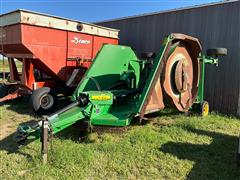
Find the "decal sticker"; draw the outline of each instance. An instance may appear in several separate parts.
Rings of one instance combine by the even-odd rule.
[[[77,37],[73,37],[73,40],[71,40],[72,43],[77,44],[89,44],[92,42],[90,40],[82,39]]]
[[[91,98],[93,100],[100,100],[98,101],[105,100],[110,100],[111,98],[111,96],[109,95],[92,95]]]

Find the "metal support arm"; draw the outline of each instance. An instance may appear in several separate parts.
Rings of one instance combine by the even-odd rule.
[[[205,64],[213,64],[217,66],[218,66],[218,58],[209,57],[202,55],[201,55],[199,59],[201,66],[201,72],[199,84],[198,93],[197,101],[196,102],[198,103],[203,101],[204,99],[204,90],[205,74]]]

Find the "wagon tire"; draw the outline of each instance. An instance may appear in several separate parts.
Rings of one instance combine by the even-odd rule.
[[[210,56],[215,56],[213,57],[219,56],[223,56],[227,55],[227,49],[225,48],[215,48],[211,49],[208,49],[207,51],[207,55]]]
[[[55,106],[56,105],[57,97],[56,93],[51,89],[48,87],[44,87],[33,91],[33,92],[30,99],[30,104],[34,111],[38,114],[42,114],[50,112]]]

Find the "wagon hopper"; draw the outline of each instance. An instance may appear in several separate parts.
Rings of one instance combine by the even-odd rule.
[[[118,44],[118,30],[103,27],[92,24],[57,17],[24,10],[18,10],[0,16],[0,54],[7,58],[9,63],[10,73],[7,83],[1,84],[0,89],[0,102],[11,99],[17,98],[26,95],[31,95],[31,102],[32,106],[35,111],[42,111],[49,110],[54,106],[56,99],[56,94],[60,93],[70,92],[74,89],[85,72],[90,66],[94,58],[103,44]],[[16,61],[20,61],[22,65],[22,69],[19,73],[16,66]]]

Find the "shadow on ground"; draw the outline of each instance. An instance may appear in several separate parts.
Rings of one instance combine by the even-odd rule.
[[[16,153],[23,155],[30,161],[32,161],[33,160],[31,155],[28,154],[21,151],[21,145],[17,143],[15,139],[16,139],[16,132],[13,132],[13,133],[4,138],[5,139],[0,140],[0,151],[6,151],[8,155],[9,154]],[[26,122],[19,124],[22,125],[30,125],[35,123],[37,122],[33,120],[31,121]],[[27,140],[24,144],[26,145],[34,141],[34,139],[31,139]]]
[[[19,114],[28,115],[36,116],[35,115],[37,114],[31,109],[29,101],[29,97],[27,95],[26,97],[19,99],[15,99],[3,102],[0,103],[0,106],[5,105],[7,105],[7,110],[13,111]],[[57,104],[54,109],[55,110],[46,114],[48,115],[58,110],[71,103],[70,99],[67,97],[60,97],[58,100]]]
[[[91,143],[88,138],[89,133],[96,133],[99,135],[106,133],[121,134],[122,134],[129,130],[134,126],[143,126],[151,122],[151,121],[147,120],[143,120],[140,125],[139,118],[134,118],[131,123],[131,126],[122,127],[100,126],[94,126],[90,128],[88,122],[86,121],[80,121],[67,128],[55,135],[55,138],[64,139],[70,139],[74,141],[75,142],[81,143],[82,142],[87,143]],[[19,147],[17,143],[15,141],[16,132],[15,132],[4,138],[5,139],[0,140],[0,150],[3,150],[10,154],[11,153],[18,153],[19,151]],[[28,113],[29,115],[30,111],[27,105],[27,103],[28,99],[24,99],[24,103],[20,101],[21,102],[14,102],[12,101],[6,102],[10,104],[8,108],[22,114]],[[34,120],[32,120],[19,124],[19,126],[27,125],[31,125],[37,121],[35,120],[40,120],[42,116],[37,116],[34,114],[32,115]],[[177,112],[172,110],[168,110],[168,111],[161,112],[161,115],[177,115]],[[147,118],[152,118],[160,116],[159,115],[159,113],[155,113],[147,116],[149,117]],[[63,101],[62,103],[60,103],[58,107],[59,109],[65,105]],[[25,146],[26,145],[34,140],[29,140],[25,142]],[[21,108],[19,108],[20,106],[21,104]]]
[[[20,99],[16,99],[5,101],[0,103],[0,106],[6,105],[7,106],[7,110],[9,110],[15,112],[19,114],[23,114],[24,116],[24,114],[33,115],[33,111],[29,108],[29,98],[27,97],[25,97]]]
[[[236,165],[237,137],[231,136],[224,134],[208,131],[203,130],[195,129],[191,127],[186,127],[186,131],[187,131],[201,135],[208,136],[212,138],[211,144],[198,144],[182,143],[170,142],[165,144],[161,146],[160,150],[164,152],[164,153],[168,153],[173,155],[180,159],[193,161],[195,163],[193,167],[187,177],[187,179],[240,179],[240,169]]]

